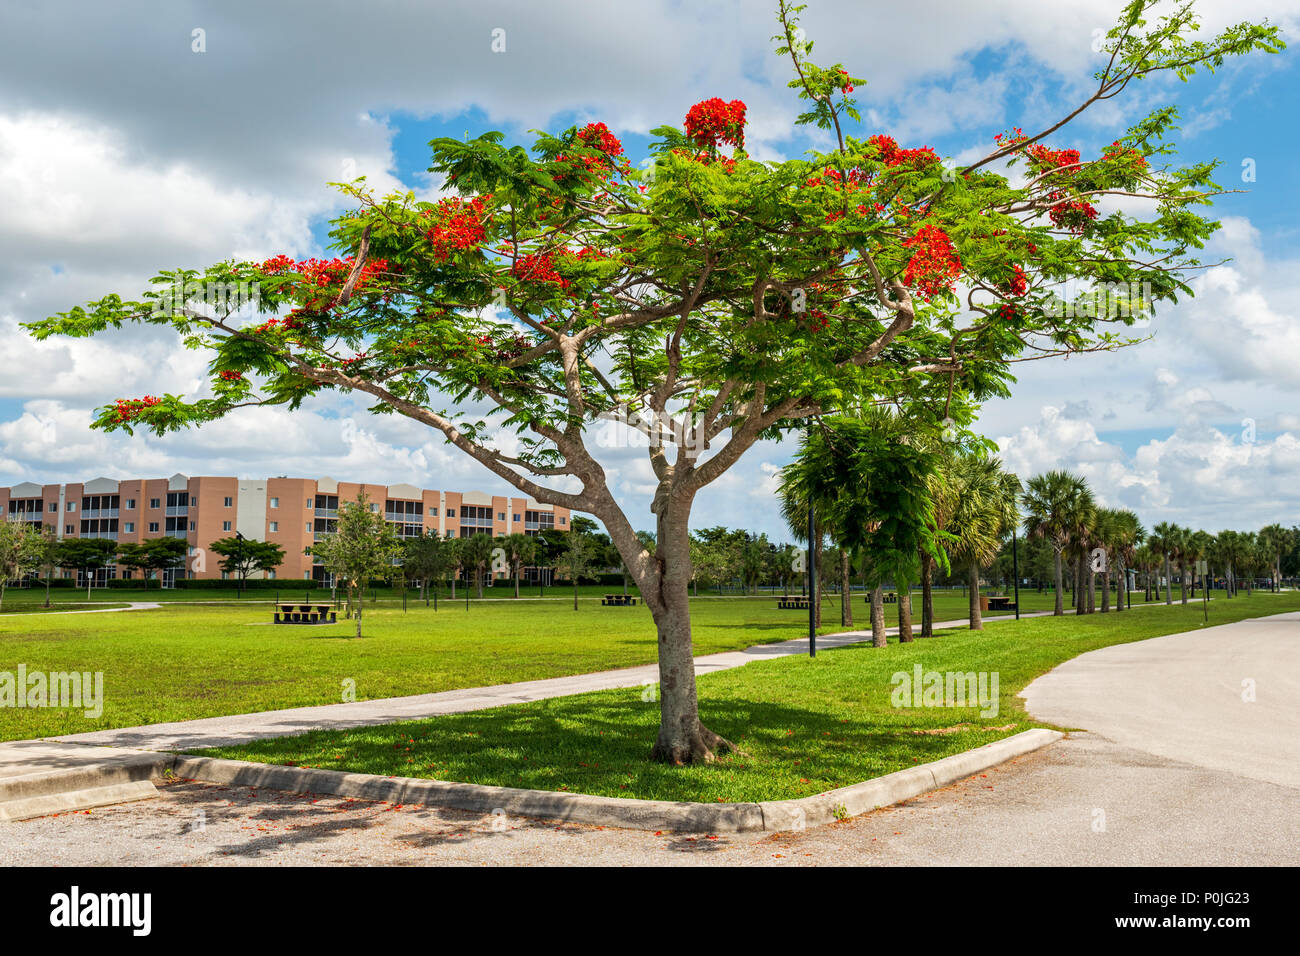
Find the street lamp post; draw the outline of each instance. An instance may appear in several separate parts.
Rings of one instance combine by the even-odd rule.
[[[1013,525],[1013,566],[1015,617],[1016,621],[1020,619],[1019,594],[1018,553],[1018,545],[1016,529]]]
[[[814,506],[810,495],[808,514],[808,550],[807,554],[809,591],[809,621],[808,625],[809,635],[810,657],[816,657],[816,613],[818,606],[816,569],[814,543],[815,525],[815,515]]]

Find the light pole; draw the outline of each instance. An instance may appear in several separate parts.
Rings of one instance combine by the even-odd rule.
[[[814,543],[815,523],[815,513],[811,493],[809,497],[808,520],[808,552],[807,556],[809,580],[809,622],[808,626],[809,634],[810,657],[816,657],[816,612],[818,608],[817,582]]]

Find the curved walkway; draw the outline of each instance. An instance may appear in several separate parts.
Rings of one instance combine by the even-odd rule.
[[[94,608],[89,609],[62,611],[18,612],[10,612],[0,613],[4,617],[10,616],[19,617],[45,616],[56,614],[92,614],[157,609],[164,607],[160,602],[134,602],[123,602],[128,605],[124,607]]]
[[[1082,728],[1119,745],[1161,757],[1300,789],[1300,650],[1300,612],[1296,612],[1255,619],[1095,650],[1071,659],[1029,684],[1021,694],[1031,715],[1062,727]]]

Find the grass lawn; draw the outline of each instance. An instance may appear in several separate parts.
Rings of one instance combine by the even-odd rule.
[[[950,755],[1041,724],[1028,718],[1016,694],[1035,677],[1083,651],[1202,627],[1202,607],[1196,604],[1138,608],[1115,614],[991,623],[981,632],[954,630],[908,645],[892,643],[884,650],[861,645],[821,653],[814,661],[804,657],[764,661],[699,678],[703,721],[746,751],[710,766],[669,768],[646,759],[659,724],[657,703],[643,700],[643,689],[614,690],[345,732],[316,732],[205,752],[214,756],[370,773],[640,798],[703,801],[745,801],[802,797]],[[891,676],[919,664],[926,670],[999,673],[1000,708],[997,716],[981,717],[977,708],[893,708]],[[1300,608],[1300,591],[1214,601],[1208,610],[1211,625]]]
[[[344,679],[354,680],[357,699],[372,699],[567,675],[652,663],[656,658],[655,630],[645,607],[604,608],[597,597],[584,597],[575,613],[570,596],[562,598],[481,601],[446,603],[436,612],[412,601],[404,614],[398,601],[366,606],[362,640],[354,639],[352,621],[313,627],[273,626],[270,605],[174,603],[160,609],[98,614],[40,614],[35,611],[0,615],[0,671],[87,671],[103,671],[106,700],[102,717],[95,721],[74,710],[0,708],[0,741],[248,712],[340,702]],[[777,609],[774,598],[701,598],[693,604],[695,648],[701,655],[806,635],[806,615]],[[838,629],[839,616],[828,601],[824,632]]]

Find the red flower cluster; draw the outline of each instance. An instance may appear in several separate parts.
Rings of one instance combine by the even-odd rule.
[[[1075,149],[1066,149],[1054,150],[1041,144],[1034,143],[1027,147],[1026,152],[1034,162],[1044,170],[1059,169],[1063,167],[1077,167],[1081,159],[1080,152]],[[1075,169],[1069,169],[1071,173]]]
[[[275,317],[270,318],[260,326],[255,327],[252,331],[256,333],[266,333],[278,330],[282,330],[290,332],[299,331],[306,327],[295,317],[300,314],[298,310],[282,319]]]
[[[994,312],[994,318],[1009,323],[1018,323],[1022,317],[1022,312],[1018,306],[1007,303],[1001,303]]]
[[[1097,210],[1092,204],[1084,200],[1065,200],[1060,192],[1052,194],[1051,198],[1059,201],[1049,209],[1048,214],[1053,224],[1076,234],[1082,234],[1097,216]]]
[[[1013,145],[1022,141],[1026,138],[1021,127],[1017,127],[1012,130],[1010,134],[1005,133],[995,134],[994,141],[1000,146],[1008,146]]]
[[[116,400],[113,410],[113,416],[112,420],[116,423],[125,423],[136,419],[147,408],[158,405],[161,400],[153,396],[145,396],[144,398],[131,400],[123,399]]]
[[[231,370],[223,370],[219,373],[221,379],[228,382],[235,382],[244,381],[244,376],[239,372]]]
[[[1146,158],[1134,148],[1122,146],[1118,140],[1112,143],[1103,154],[1102,161],[1122,160],[1129,163],[1140,169],[1145,169],[1148,165]]]
[[[1013,272],[1011,278],[1000,285],[1000,289],[1007,294],[1018,297],[1025,295],[1028,290],[1028,281],[1023,269],[1020,265],[1013,265]]]
[[[529,282],[550,283],[557,285],[562,289],[568,289],[569,281],[561,276],[555,268],[553,258],[550,253],[537,253],[526,255],[513,265],[512,274],[520,280]]]
[[[845,77],[845,81],[842,83],[841,88],[842,93],[847,94],[852,93],[855,88],[852,84],[847,82],[849,75],[845,70],[839,68],[838,73]]]
[[[868,138],[868,144],[875,146],[878,150],[882,161],[890,168],[904,166],[916,170],[922,169],[941,161],[936,152],[931,147],[922,147],[910,149],[901,149],[892,137],[882,134],[877,134]]]
[[[486,238],[486,200],[491,199],[491,193],[466,202],[458,197],[449,197],[440,201],[432,212],[436,220],[436,224],[426,231],[425,235],[434,247],[434,256],[442,263],[458,252],[470,252],[478,249]]]
[[[729,103],[715,97],[693,105],[685,116],[685,132],[701,147],[715,148],[721,143],[727,143],[739,148],[743,146],[743,142],[746,106],[741,100],[734,100]]]
[[[904,283],[919,290],[925,298],[950,290],[961,272],[961,261],[948,235],[937,226],[927,225],[921,227],[914,235],[902,244],[913,252],[904,270]]]
[[[611,158],[623,154],[623,148],[619,139],[613,135],[604,123],[591,123],[577,132],[577,139],[586,146],[599,150]]]

